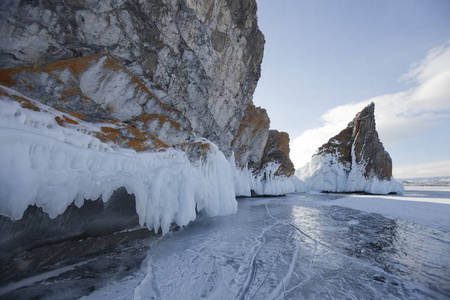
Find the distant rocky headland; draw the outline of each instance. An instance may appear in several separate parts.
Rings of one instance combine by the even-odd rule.
[[[314,190],[324,192],[363,192],[375,194],[403,193],[403,186],[392,177],[392,161],[388,152],[386,152],[378,136],[375,125],[375,105],[373,102],[359,112],[355,117],[339,134],[333,137],[326,143],[320,147],[307,165],[297,171],[297,175],[309,186]]]

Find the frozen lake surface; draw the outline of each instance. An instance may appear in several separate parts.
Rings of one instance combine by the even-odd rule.
[[[337,195],[333,194],[299,194],[276,198],[240,198],[238,213],[230,216],[209,218],[201,217],[180,230],[161,236],[149,235],[140,230],[113,235],[122,245],[97,254],[58,263],[52,269],[0,287],[0,298],[11,299],[19,298],[68,299],[72,298],[97,299],[340,299],[449,299],[450,293],[450,189],[445,187],[434,188],[408,187],[404,196]]]

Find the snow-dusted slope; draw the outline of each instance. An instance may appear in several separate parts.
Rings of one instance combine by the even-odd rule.
[[[196,211],[203,211],[210,216],[235,213],[237,209],[232,172],[229,162],[214,144],[202,139],[202,143],[209,144],[210,151],[203,158],[191,164],[184,152],[170,148],[162,152],[139,152],[120,148],[113,144],[106,144],[88,133],[99,131],[99,125],[85,122],[77,119],[78,125],[64,127],[60,126],[55,118],[73,117],[52,109],[3,87],[3,95],[0,99],[0,207],[0,214],[16,220],[21,218],[28,205],[38,205],[53,218],[62,212],[75,200],[76,205],[81,206],[86,199],[96,199],[101,196],[106,202],[116,188],[123,187],[136,196],[136,208],[141,226],[145,224],[150,229],[168,231],[172,222],[183,225],[196,218]],[[10,99],[19,96],[33,103],[40,111],[23,108],[19,103]]]

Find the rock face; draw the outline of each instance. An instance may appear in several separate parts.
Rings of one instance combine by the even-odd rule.
[[[0,3],[1,42],[0,47],[0,84],[19,92],[21,96],[2,93],[20,103],[22,107],[40,111],[24,95],[67,114],[56,120],[58,125],[74,127],[85,132],[82,122],[95,123],[99,131],[87,132],[105,143],[112,143],[122,148],[131,148],[137,151],[161,151],[168,148],[175,148],[186,152],[190,161],[194,162],[210,150],[208,143],[198,142],[197,138],[201,137],[213,142],[228,158],[233,154],[238,169],[247,168],[255,178],[272,162],[280,165],[275,177],[288,177],[292,175],[292,164],[288,157],[288,137],[272,135],[269,131],[269,117],[264,109],[255,107],[251,101],[259,77],[265,39],[258,29],[255,0],[156,0],[147,1],[101,0],[62,1],[58,0],[28,1],[11,0]]]
[[[308,164],[297,172],[297,175],[315,190],[330,192],[365,192],[377,194],[398,193],[403,193],[403,186],[392,177],[392,161],[379,139],[375,126],[374,103],[371,103],[355,116],[348,126],[337,135],[333,137],[325,144],[321,146]]]
[[[289,141],[290,143],[289,135],[285,132],[280,132],[276,130],[270,130],[268,140],[264,149],[263,157],[261,161],[260,169],[264,169],[267,164],[275,162],[279,164],[279,166],[275,174],[275,175],[289,177],[293,175],[295,171],[294,166],[289,157],[290,148],[289,147]]]
[[[270,122],[266,110],[259,107],[255,107],[251,102],[246,109],[237,133],[231,144],[233,150],[235,155],[236,164],[240,167],[245,167],[247,166],[252,169],[259,168],[259,164],[263,156],[263,152],[269,136],[269,128]]]
[[[0,5],[2,36],[0,60],[0,82],[48,105],[90,121],[122,122],[132,126],[114,134],[115,143],[135,139],[138,150],[177,145],[188,142],[195,136],[202,136],[214,142],[227,155],[231,155],[231,143],[237,132],[246,108],[250,102],[259,77],[263,52],[264,38],[257,25],[255,0],[174,1],[166,0],[142,1],[13,1],[3,1]]]

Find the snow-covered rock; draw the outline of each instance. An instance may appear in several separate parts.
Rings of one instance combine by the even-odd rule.
[[[305,182],[306,186],[311,189],[316,191],[333,192],[364,192],[376,194],[403,193],[404,189],[402,185],[392,177],[392,161],[379,139],[375,126],[374,103],[372,103],[355,116],[355,118],[348,125],[346,129],[342,130],[339,134],[331,138],[327,143],[320,147],[310,161],[302,168],[296,171],[296,175]]]

